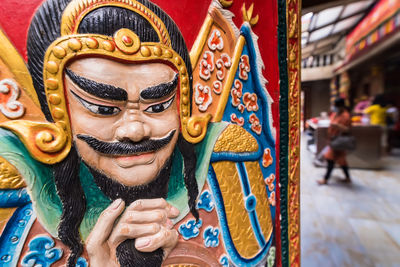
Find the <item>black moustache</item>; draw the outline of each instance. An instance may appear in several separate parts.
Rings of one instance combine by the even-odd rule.
[[[168,144],[172,139],[176,131],[177,130],[173,130],[168,136],[160,139],[148,139],[138,142],[133,142],[128,140],[124,141],[112,142],[107,142],[101,141],[93,137],[88,135],[78,134],[77,138],[85,142],[93,149],[98,152],[103,154],[114,155],[129,155],[143,153],[147,153],[156,151],[162,148]]]

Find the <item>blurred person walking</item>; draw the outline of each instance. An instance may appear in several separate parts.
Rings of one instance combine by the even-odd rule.
[[[349,132],[351,124],[351,117],[349,112],[345,105],[345,100],[342,98],[337,98],[334,103],[334,110],[330,117],[330,125],[328,129],[328,137],[330,143],[336,138],[343,134],[345,134]],[[325,152],[324,157],[327,161],[327,168],[326,173],[323,179],[316,181],[321,185],[327,184],[333,170],[335,163],[339,164],[345,175],[345,179],[343,181],[348,183],[351,182],[350,174],[349,173],[349,169],[346,158],[346,150],[334,150],[330,144]]]

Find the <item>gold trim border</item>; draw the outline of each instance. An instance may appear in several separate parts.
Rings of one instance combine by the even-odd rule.
[[[301,70],[300,65],[301,51],[300,40],[301,26],[300,21],[301,15],[301,0],[287,0],[287,35],[289,87],[289,154],[288,169],[289,173],[288,190],[288,217],[289,227],[288,231],[289,247],[289,266],[300,266],[300,89],[300,80]]]
[[[40,107],[39,101],[35,90],[33,86],[33,82],[24,60],[8,38],[2,29],[0,27],[0,58],[8,67],[15,77],[16,81],[20,84],[22,88],[26,93],[32,100],[37,107]]]
[[[206,44],[208,36],[211,30],[214,21],[210,14],[207,14],[207,16],[202,26],[198,35],[201,38],[197,38],[191,49],[190,53],[190,57],[192,66],[192,69],[195,69],[202,52],[203,49]]]
[[[140,15],[148,21],[156,32],[157,32],[160,42],[165,45],[171,47],[171,42],[169,34],[167,29],[162,20],[153,12],[143,4],[137,1],[133,0],[115,0],[111,1],[107,0],[78,0],[70,3],[65,10],[62,17],[61,28],[61,35],[65,36],[78,33],[77,31],[82,19],[89,13],[94,10],[103,7],[108,6],[112,6],[119,7],[130,10]]]

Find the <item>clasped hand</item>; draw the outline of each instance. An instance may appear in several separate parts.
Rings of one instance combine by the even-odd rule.
[[[127,239],[135,239],[135,246],[138,251],[145,252],[152,252],[159,248],[164,250],[164,260],[175,246],[178,240],[178,232],[173,228],[173,224],[170,219],[179,216],[179,210],[167,203],[165,199],[144,199],[135,201],[125,209],[125,203],[120,199],[115,200],[108,208],[103,211],[89,236],[86,241],[86,247],[90,260],[91,266],[120,266],[116,257],[116,247]]]

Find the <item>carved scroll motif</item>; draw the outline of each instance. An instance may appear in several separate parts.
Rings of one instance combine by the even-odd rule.
[[[19,98],[20,91],[18,85],[11,79],[5,79],[0,82],[0,110],[4,116],[10,119],[15,119],[19,118],[23,116],[25,111],[23,104],[16,100]]]

